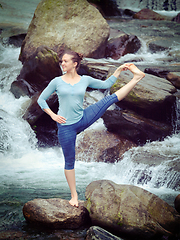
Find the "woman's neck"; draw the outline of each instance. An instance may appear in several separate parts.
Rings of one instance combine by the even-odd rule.
[[[66,72],[62,77],[63,81],[67,82],[65,83],[71,83],[69,84],[73,85],[78,82],[79,82],[81,78],[80,79],[80,75],[78,75],[76,71],[72,72]]]

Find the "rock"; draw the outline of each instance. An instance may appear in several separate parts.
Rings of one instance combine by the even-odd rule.
[[[131,110],[135,112],[141,116],[157,121],[163,122],[168,124],[172,124],[172,118],[176,116],[175,111],[175,107],[176,97],[172,95],[177,91],[171,83],[164,79],[151,75],[147,74],[124,99],[116,103],[119,107],[124,108]],[[122,72],[121,75],[111,89],[111,93],[113,93],[120,88],[126,84],[134,76],[128,71],[126,72]],[[114,70],[110,69],[111,74]]]
[[[169,50],[171,49],[172,41],[172,39],[162,38],[160,39],[151,40],[148,45],[148,47],[150,51],[151,52],[153,53],[160,52],[164,51]]]
[[[116,135],[105,130],[88,130],[82,133],[81,132],[81,137],[78,137],[78,140],[76,144],[76,160],[83,161],[92,162],[90,161],[101,162],[106,162],[113,163],[120,160],[122,156],[125,152],[131,148],[136,146],[137,145],[125,139],[121,138],[121,139]]]
[[[23,34],[20,34],[12,36],[9,37],[8,43],[15,46],[16,47],[21,47],[23,40],[25,39],[26,33],[21,33]]]
[[[177,73],[169,72],[167,75],[166,79],[170,81],[173,85],[174,86],[178,89],[180,89],[180,73]]]
[[[74,207],[69,204],[68,200],[66,200],[58,198],[54,198],[52,199],[35,199],[26,203],[23,208],[23,214],[25,218],[29,223],[34,224],[37,226],[43,226],[54,229],[74,229],[78,228],[83,225],[89,221],[89,216],[87,210],[83,205],[85,201],[79,201],[79,206],[78,208]]]
[[[48,48],[49,47],[42,46],[38,48],[37,48],[35,52],[26,60],[16,81],[13,82],[11,86],[11,92],[17,97],[23,96],[25,95],[32,96],[36,93],[44,89],[52,79],[58,76],[62,75],[62,72],[59,65],[59,59],[56,53]]]
[[[88,2],[93,3],[94,6],[94,2],[100,11],[101,13],[102,11],[103,16],[121,16],[121,12],[118,8],[118,6],[116,2],[116,0],[88,0]]]
[[[29,83],[23,79],[21,79],[17,81],[13,81],[11,85],[10,90],[13,94],[15,97],[16,98],[20,98],[22,96],[28,96],[30,97],[34,95],[35,93],[35,91]]]
[[[29,237],[28,234],[22,231],[23,232],[19,231],[11,230],[7,231],[9,230],[3,231],[1,229],[0,235],[0,239],[3,240],[12,240],[19,239],[23,240],[30,239],[30,235]]]
[[[48,114],[45,113],[40,107],[37,102],[40,93],[38,93],[31,98],[31,101],[23,116],[23,119],[27,121],[31,126],[31,127],[34,131],[38,140],[38,146],[41,147],[53,147],[59,145],[59,143],[57,135],[57,126],[56,122],[51,119]],[[57,96],[54,92],[47,100],[47,102],[52,111],[57,113],[59,104],[58,103],[58,98]]]
[[[176,21],[174,22],[180,23],[180,13],[178,13],[176,17],[171,20],[174,21]]]
[[[168,71],[163,69],[157,68],[147,68],[143,71],[146,73],[151,74],[158,77],[163,78],[165,78],[166,80],[167,74],[170,72]]]
[[[89,228],[87,232],[87,234],[85,240],[122,240],[122,239],[110,233],[102,228],[101,228],[97,226],[93,226]]]
[[[85,0],[76,1],[74,0],[51,0],[53,1],[46,0],[42,0],[39,4],[35,11],[34,16],[29,26],[27,34],[25,39],[23,42],[19,59],[24,63],[27,58],[34,53],[39,46],[44,45],[56,52],[59,56],[66,47],[83,54],[86,57],[99,58],[104,57],[107,40],[109,36],[109,27],[106,21],[95,7],[94,7]]]
[[[142,19],[157,20],[169,20],[170,22],[171,18],[170,17],[164,16],[157,13],[152,10],[148,9],[144,8],[146,9],[143,9],[133,15],[133,18],[138,19]]]
[[[180,194],[175,198],[174,205],[175,203],[175,209],[178,210],[176,211],[180,213]]]
[[[173,130],[173,126],[145,118],[131,111],[126,110],[122,111],[118,110],[107,110],[102,117],[104,121],[104,123],[108,131],[117,134],[117,135],[126,139],[138,145],[142,145],[149,141],[163,140],[168,135],[172,134]]]
[[[93,59],[89,59],[87,60],[83,60],[79,70],[80,75],[88,75],[93,77],[97,79],[104,80],[107,78],[108,72],[110,67],[107,63],[99,62],[95,62],[95,60]]]
[[[123,11],[123,15],[127,16],[125,17],[130,16],[128,17],[133,17],[133,16],[136,12],[129,9],[124,9]]]
[[[31,102],[30,104],[26,110],[23,116],[23,120],[24,119],[32,126],[41,116],[44,112],[37,103],[37,100],[40,94],[41,93],[39,93],[35,95],[31,98]],[[47,102],[50,108],[53,109],[54,109],[54,105],[57,104],[58,100],[57,100],[58,98],[56,94],[54,92],[47,100]]]
[[[147,68],[143,71],[146,73],[154,75],[159,77],[164,78],[171,82],[174,87],[178,89],[180,89],[180,73],[176,72],[178,73],[170,72],[166,70],[155,68]]]
[[[114,38],[110,38],[106,47],[105,56],[106,58],[109,57],[116,60],[125,55],[129,53],[133,53],[137,52],[140,48],[141,47],[141,43],[137,36],[131,35],[126,34],[119,31],[119,36]]]
[[[99,180],[91,183],[87,186],[85,195],[86,197],[85,207],[88,209],[93,226],[94,225],[99,226],[105,229],[114,233],[119,236],[132,237],[138,239],[154,239],[155,237],[164,235],[166,236],[171,235],[175,235],[179,232],[180,216],[175,209],[155,195],[141,188],[135,186],[127,185],[120,185],[108,180]]]

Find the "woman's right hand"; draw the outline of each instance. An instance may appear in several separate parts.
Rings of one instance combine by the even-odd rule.
[[[66,119],[62,116],[56,114],[49,108],[45,108],[47,109],[43,109],[53,120],[61,124],[64,123],[66,123]]]
[[[64,123],[66,123],[66,119],[62,116],[56,114],[52,114],[51,117],[53,120],[61,124]]]

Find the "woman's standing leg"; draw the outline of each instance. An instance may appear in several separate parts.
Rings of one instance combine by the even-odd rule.
[[[131,81],[121,88],[114,93],[116,94],[119,101],[121,101],[135,86],[141,79],[145,77],[145,73],[138,69],[134,64],[131,63],[126,65],[128,65],[128,68],[133,74],[134,75]]]
[[[69,170],[64,169],[65,174],[66,178],[67,181],[71,192],[71,200],[68,202],[73,206],[79,207],[78,206],[78,195],[76,189],[76,184],[75,173],[75,169]]]
[[[65,160],[65,168],[64,170],[65,176],[71,192],[71,200],[68,202],[73,206],[79,207],[78,206],[78,195],[76,189],[75,171],[74,167],[75,159],[75,147],[76,135],[77,135],[74,127],[72,126],[74,125],[66,126],[61,126],[59,123],[58,126],[58,138],[62,148]]]

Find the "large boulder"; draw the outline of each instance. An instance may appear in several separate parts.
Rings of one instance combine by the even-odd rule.
[[[30,96],[30,97],[34,95],[38,92],[43,90],[53,78],[62,75],[62,72],[59,65],[59,56],[58,58],[57,53],[45,46],[41,46],[36,49],[36,50],[32,55],[27,58],[18,76],[16,81],[14,81],[11,85],[11,91],[17,99],[18,97],[26,95]]]
[[[164,78],[171,82],[174,87],[178,89],[180,89],[180,73],[178,72],[172,72],[158,68],[147,68],[143,71],[146,73],[154,75],[159,77]]]
[[[28,223],[34,224],[37,226],[45,226],[49,228],[56,229],[74,229],[78,228],[86,223],[89,219],[88,211],[87,210],[83,205],[84,201],[79,201],[79,206],[78,208],[74,207],[69,204],[68,200],[66,200],[58,198],[55,198],[51,199],[35,199],[26,203],[23,208],[23,214]]]
[[[91,162],[91,161],[102,162],[106,162],[113,163],[120,160],[122,156],[125,152],[131,148],[136,146],[137,145],[126,139],[120,138],[116,135],[105,130],[88,130],[82,133],[81,132],[81,137],[78,137],[76,145],[76,160]]]
[[[142,145],[149,141],[162,140],[167,136],[171,135],[173,132],[173,126],[160,122],[150,119],[145,118],[131,111],[125,110],[107,110],[102,117],[104,121],[105,126],[106,126],[108,131],[114,133],[118,135],[122,138],[128,139],[131,142],[138,145]]]
[[[145,117],[156,121],[160,121],[165,123],[172,124],[172,119],[175,115],[175,109],[176,97],[172,95],[177,91],[175,87],[168,81],[162,78],[157,77],[152,75],[147,74],[133,89],[124,99],[116,103],[119,107],[128,109],[133,111],[140,115]],[[132,73],[128,71],[122,72],[120,76],[116,82],[111,89],[111,93],[113,93],[123,86],[133,78]],[[111,69],[111,73],[115,70]]]
[[[93,224],[104,228],[120,236],[125,236],[127,237],[132,236],[137,239],[154,239],[153,237],[165,235],[175,235],[179,232],[180,220],[180,216],[176,210],[165,202],[155,195],[141,188],[135,186],[114,184],[114,182],[106,180],[99,180],[91,183],[87,186],[85,195],[86,197],[85,207],[88,209],[92,223]]]
[[[105,49],[108,37],[109,37],[109,27],[106,21],[102,16],[97,9],[85,0],[51,0],[53,1],[46,0],[42,0],[37,7],[35,11],[34,16],[29,26],[27,34],[21,48],[21,52],[19,57],[20,61],[24,62],[30,55],[32,55],[39,46],[43,45],[47,46],[53,50],[60,55],[65,48],[69,48],[73,50],[81,53],[87,57],[99,58],[104,57]]]
[[[125,55],[129,53],[133,53],[137,52],[140,48],[141,47],[141,43],[139,39],[134,35],[130,35],[126,34],[123,32],[111,29],[110,32],[110,38],[109,36],[107,47],[106,45],[105,57],[109,57],[116,60]],[[115,34],[116,32],[116,36]]]

